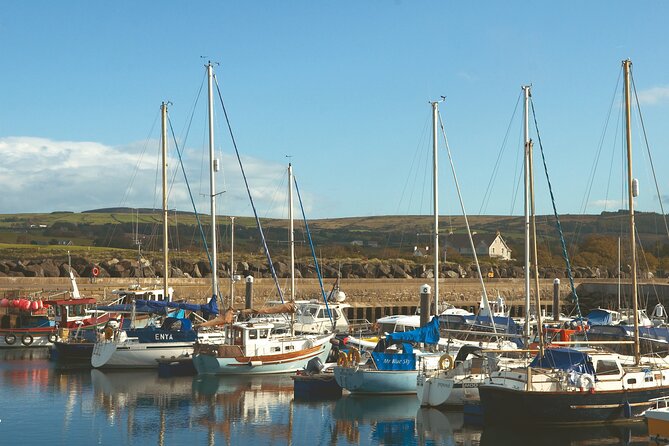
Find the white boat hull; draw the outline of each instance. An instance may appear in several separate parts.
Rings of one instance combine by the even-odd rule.
[[[311,359],[317,357],[324,363],[329,355],[332,345],[329,341],[333,336],[329,335],[314,339],[310,347],[302,350],[298,350],[288,355],[286,354],[267,355],[255,357],[246,357],[242,356],[232,357],[218,357],[214,355],[201,353],[193,355],[193,363],[198,374],[209,375],[253,375],[270,374],[291,373],[304,368]]]
[[[158,359],[164,359],[175,358],[192,355],[193,351],[193,342],[157,343],[142,343],[129,341],[120,343],[112,342],[99,342],[95,344],[91,360],[91,366],[98,368],[158,368]]]
[[[417,395],[421,406],[435,407],[443,405],[449,404],[449,399],[453,401],[454,384],[452,379],[446,379],[435,377],[429,377],[422,374],[417,377]]]

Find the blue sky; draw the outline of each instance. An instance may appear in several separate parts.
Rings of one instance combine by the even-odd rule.
[[[514,198],[521,127],[520,112],[510,121],[522,84],[532,84],[537,117],[561,213],[594,212],[620,207],[620,88],[616,91],[621,61],[630,57],[662,195],[669,194],[665,166],[668,161],[669,66],[666,52],[668,4],[658,1],[641,2],[632,8],[624,1],[555,2],[335,1],[208,1],[180,2],[9,1],[1,3],[0,140],[0,184],[5,192],[0,213],[74,211],[113,206],[147,207],[156,205],[157,117],[161,101],[171,100],[170,118],[185,150],[185,163],[200,211],[207,212],[207,181],[202,168],[205,154],[204,97],[199,100],[187,140],[184,131],[204,76],[204,56],[219,63],[216,72],[261,216],[285,216],[285,167],[290,154],[309,218],[430,213],[430,101],[445,95],[441,110],[468,212],[506,215],[522,212],[521,197]],[[251,215],[219,108],[217,119],[217,147],[224,171],[216,177],[221,189],[220,214]],[[640,210],[659,210],[639,128],[635,124],[635,174],[641,180]],[[440,155],[440,213],[460,214],[443,146]],[[189,210],[185,187],[179,174],[171,192],[170,207]],[[488,204],[481,204],[508,127],[510,131]],[[543,176],[537,176],[537,208],[540,213],[551,212]],[[605,141],[590,195],[585,195],[600,141]],[[614,106],[606,135],[603,127],[613,102]]]

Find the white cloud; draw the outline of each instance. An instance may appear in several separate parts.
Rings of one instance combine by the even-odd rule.
[[[0,186],[4,192],[0,207],[0,213],[68,211],[80,211],[106,207],[161,207],[160,177],[157,141],[115,147],[93,142],[58,141],[33,137],[0,137]],[[283,217],[287,194],[285,166],[245,156],[243,163],[256,206],[261,216]],[[217,191],[226,191],[218,201],[217,214],[231,215],[253,215],[236,157],[223,154],[222,161],[223,171],[217,175]],[[204,214],[209,213],[209,199],[205,196],[209,191],[207,164],[200,156],[185,157],[184,163],[198,211]],[[192,206],[177,158],[169,162],[170,171],[178,169],[176,175],[170,174],[169,178],[175,179],[170,191],[169,207],[192,212]]]
[[[591,206],[598,208],[602,208],[610,211],[614,211],[623,208],[624,206],[623,200],[605,199],[599,199],[591,202]]]
[[[644,90],[640,91],[638,94],[639,103],[643,105],[652,105],[669,102],[669,86],[664,86],[660,87],[654,87]]]

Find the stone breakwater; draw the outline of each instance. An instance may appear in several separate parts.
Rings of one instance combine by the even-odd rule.
[[[430,280],[434,278],[434,269],[431,265],[403,259],[389,260],[335,260],[324,260],[320,266],[322,278],[363,279],[423,279]],[[73,257],[72,262],[72,269],[77,277],[93,277],[95,272],[99,278],[151,278],[162,277],[163,265],[161,260],[154,261],[147,259],[136,260],[112,258],[99,261],[94,261],[81,257]],[[70,268],[68,262],[50,259],[14,260],[0,260],[0,277],[68,277]],[[170,261],[169,277],[180,278],[205,278],[211,276],[211,267],[207,261],[191,261],[177,258]],[[477,278],[478,274],[475,265],[445,262],[440,266],[439,277],[445,279],[456,279]],[[524,268],[511,264],[505,265],[485,265],[481,267],[482,275],[487,278],[515,279],[524,277]],[[236,274],[243,276],[251,275],[257,278],[271,278],[270,269],[264,261],[244,261],[236,262],[234,270]],[[579,268],[573,269],[573,276],[578,279],[585,278],[616,278],[615,272],[599,267]],[[295,273],[297,278],[318,278],[313,262],[297,261]],[[562,278],[566,276],[564,270],[555,268],[540,268],[540,277],[545,279]],[[273,264],[279,278],[287,278],[290,274],[289,262],[278,260]],[[229,262],[219,262],[218,270],[221,277],[229,277],[231,269]],[[626,277],[627,273],[623,271],[621,276]]]

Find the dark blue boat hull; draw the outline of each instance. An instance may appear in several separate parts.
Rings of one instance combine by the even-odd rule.
[[[326,376],[318,375],[311,376],[307,375],[298,375],[293,376],[294,386],[294,398],[297,400],[315,400],[336,399],[342,397],[342,389],[336,381],[333,375]]]
[[[519,391],[495,387],[481,386],[479,391],[485,424],[506,423],[564,424],[593,424],[627,422],[635,419],[642,420],[641,416],[644,411],[653,405],[649,400],[669,394],[669,387],[657,387],[652,389],[598,392],[560,392],[552,393]]]

